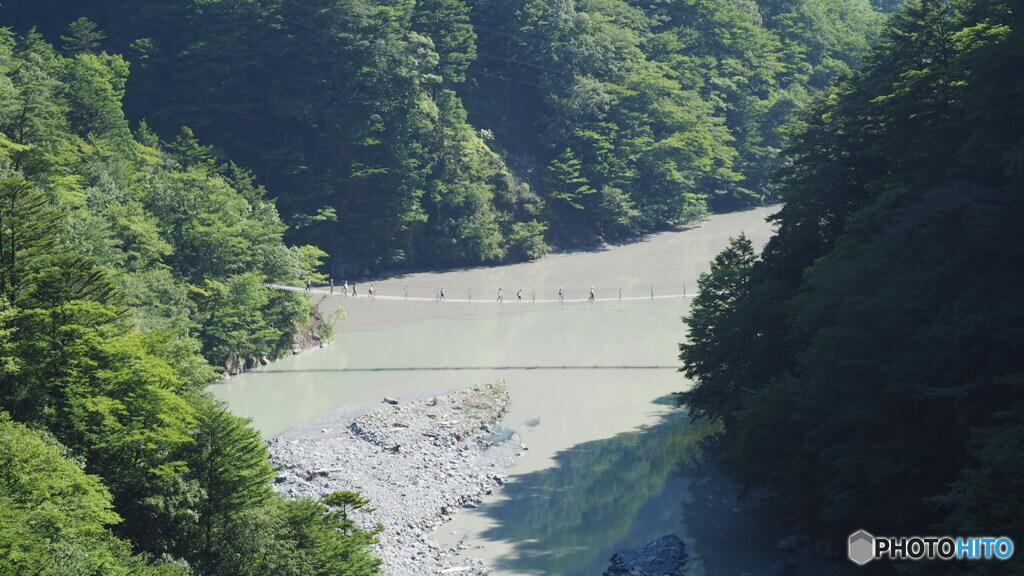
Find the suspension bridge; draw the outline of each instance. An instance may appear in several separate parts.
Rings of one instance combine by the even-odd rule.
[[[491,305],[498,304],[579,304],[609,302],[632,302],[662,300],[687,299],[694,297],[695,293],[687,291],[685,284],[671,285],[657,285],[646,287],[630,287],[625,289],[595,290],[595,296],[591,299],[589,290],[583,290],[585,297],[557,297],[557,291],[549,290],[544,291],[556,296],[548,298],[536,296],[536,290],[524,291],[520,300],[515,293],[498,295],[498,290],[491,291],[464,289],[445,290],[441,288],[435,288],[433,296],[415,295],[410,295],[408,287],[398,286],[398,294],[394,283],[385,287],[385,293],[380,293],[379,288],[371,295],[366,288],[359,294],[346,294],[342,287],[316,286],[308,288],[268,283],[262,285],[270,289],[348,298],[400,302],[429,302]],[[417,287],[422,294],[423,288]]]

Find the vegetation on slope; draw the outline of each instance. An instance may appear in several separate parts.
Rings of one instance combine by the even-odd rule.
[[[71,49],[105,47],[128,56],[133,68],[126,102],[130,118],[145,118],[160,134],[172,134],[185,123],[222,155],[254,170],[256,182],[270,189],[291,228],[290,240],[315,245],[331,254],[333,269],[355,271],[398,265],[437,266],[528,259],[546,252],[549,243],[567,244],[619,239],[699,216],[709,209],[732,209],[774,198],[767,174],[786,162],[779,152],[792,133],[794,114],[827,86],[860,64],[891,1],[873,5],[867,0],[582,0],[390,0],[375,3],[366,0],[106,1],[55,0],[47,3],[11,3],[0,7],[0,18],[24,28],[35,26]]]
[[[55,2],[4,3],[0,17],[22,31],[0,30],[0,410],[0,455],[4,464],[1,573],[56,572],[73,566],[88,574],[377,574],[380,562],[368,550],[378,531],[357,529],[349,515],[365,502],[356,495],[336,495],[323,502],[285,500],[270,491],[271,469],[258,434],[203,392],[218,367],[285,352],[313,306],[302,295],[264,291],[259,284],[315,282],[327,249],[337,268],[370,269],[399,264],[449,265],[533,258],[552,240],[564,243],[625,237],[716,209],[742,206],[772,195],[765,174],[786,161],[779,153],[795,126],[792,114],[837,78],[859,65],[879,21],[879,9],[862,0],[620,2],[531,2],[258,0]]]
[[[1021,534],[1021,452],[1024,448],[1022,375],[1024,295],[1021,191],[1024,177],[1024,111],[1019,70],[1024,66],[1024,28],[1019,3],[1006,0],[910,0],[890,23],[865,68],[815,109],[793,152],[798,159],[782,180],[785,207],[776,218],[779,231],[758,258],[744,238],[737,238],[701,279],[701,292],[689,316],[691,338],[680,347],[686,373],[699,383],[680,397],[694,415],[723,421],[722,444],[735,475],[748,485],[771,488],[771,507],[793,527],[841,538],[860,527],[886,534]],[[1020,568],[1012,563],[879,565],[875,569],[938,574],[1009,574]]]
[[[298,325],[309,319],[311,304],[302,297],[265,291],[259,282],[296,283],[311,274],[324,254],[312,247],[288,247],[281,241],[285,226],[247,174],[233,165],[222,165],[185,130],[165,145],[143,126],[132,136],[121,108],[128,66],[120,56],[80,49],[90,44],[80,30],[63,56],[33,33],[21,37],[4,30],[0,39],[0,574],[69,574],[238,575],[378,574],[379,561],[368,552],[375,533],[359,530],[345,514],[317,502],[285,500],[271,491],[272,470],[260,435],[203,392],[217,373],[208,362],[276,355],[290,346]]]

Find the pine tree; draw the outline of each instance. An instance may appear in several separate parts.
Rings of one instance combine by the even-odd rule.
[[[107,36],[99,29],[98,24],[82,16],[68,25],[68,36],[60,36],[64,43],[64,49],[67,54],[71,56],[75,56],[85,53],[96,53]]]
[[[740,406],[744,387],[743,359],[736,356],[736,350],[744,348],[745,335],[737,321],[738,309],[747,297],[752,273],[757,257],[749,239],[741,234],[730,240],[729,246],[716,256],[709,271],[701,274],[698,280],[698,293],[691,306],[690,314],[683,318],[689,329],[687,341],[679,345],[680,357],[684,364],[683,372],[694,382],[692,389],[679,395],[677,403],[687,406],[692,419],[724,420],[731,421]]]

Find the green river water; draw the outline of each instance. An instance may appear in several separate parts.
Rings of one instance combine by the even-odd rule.
[[[336,344],[296,356],[212,386],[213,392],[270,438],[299,422],[342,405],[381,401],[382,397],[437,392],[504,378],[511,392],[511,408],[503,426],[520,433],[528,448],[512,470],[508,485],[479,508],[462,512],[434,535],[445,546],[468,536],[472,548],[465,554],[485,558],[500,575],[600,575],[612,553],[674,532],[687,543],[693,575],[737,576],[745,571],[766,569],[776,562],[794,562],[808,574],[849,574],[847,563],[794,557],[774,550],[774,542],[783,535],[736,500],[734,488],[711,466],[700,461],[696,443],[705,432],[671,407],[670,394],[689,385],[678,371],[678,342],[686,336],[680,319],[690,303],[686,298],[617,301],[620,289],[624,298],[694,292],[698,276],[732,236],[744,231],[758,247],[768,240],[772,230],[764,220],[772,208],[715,216],[687,229],[655,235],[641,242],[599,251],[553,256],[527,264],[392,276],[375,280],[377,295],[432,297],[443,286],[448,299],[473,298],[472,303],[326,298],[320,305],[325,310],[343,305],[348,317],[339,324]],[[533,304],[532,299],[553,299],[562,286],[568,299],[585,298],[593,285],[599,301],[592,304]],[[505,303],[494,302],[501,287]],[[516,302],[516,291],[522,290],[524,301]]]

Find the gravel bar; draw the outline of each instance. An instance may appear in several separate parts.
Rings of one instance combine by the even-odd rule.
[[[462,507],[476,507],[482,499],[506,482],[508,470],[525,448],[517,433],[495,444],[494,428],[508,408],[509,392],[503,381],[435,395],[423,394],[385,402],[343,407],[303,423],[268,442],[273,464],[279,468],[275,488],[291,496],[319,498],[335,491],[354,490],[371,499],[372,512],[356,511],[353,518],[362,528],[371,528],[382,522],[385,528],[376,547],[389,576],[418,576],[452,574],[471,576],[490,574],[491,570],[481,559],[451,559],[452,554],[473,546],[465,538],[455,548],[444,549],[429,535]]]

